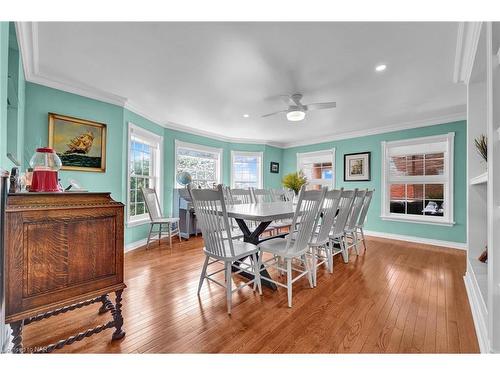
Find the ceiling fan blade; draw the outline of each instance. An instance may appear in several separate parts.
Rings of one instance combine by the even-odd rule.
[[[307,110],[317,110],[335,108],[336,106],[336,102],[327,102],[323,103],[314,103],[306,105]]]
[[[267,117],[278,114],[282,113],[286,113],[288,111],[286,110],[282,110],[280,111],[279,111],[267,114],[261,116],[262,118]]]

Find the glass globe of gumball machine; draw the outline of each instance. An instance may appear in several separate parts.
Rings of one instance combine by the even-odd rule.
[[[37,148],[35,153],[30,161],[30,165],[33,170],[31,185],[29,191],[32,192],[60,192],[62,191],[58,183],[58,172],[62,165],[61,161],[54,149],[47,147]]]

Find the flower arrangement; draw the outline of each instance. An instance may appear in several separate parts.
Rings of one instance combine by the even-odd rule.
[[[479,137],[474,139],[475,145],[476,148],[481,157],[487,162],[487,137],[484,135],[480,135]]]
[[[300,172],[295,172],[288,174],[283,177],[282,182],[283,186],[292,190],[297,194],[298,194],[302,186],[307,183],[307,178],[303,175],[302,171],[298,171]]]

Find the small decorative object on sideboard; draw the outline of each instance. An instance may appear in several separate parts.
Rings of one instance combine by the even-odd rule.
[[[478,258],[479,261],[483,263],[487,263],[488,255],[487,246],[485,249]]]
[[[58,171],[61,167],[61,160],[52,148],[46,147],[38,148],[30,161],[30,165],[33,169],[33,175],[30,190],[32,192],[57,192],[61,191],[58,181]]]
[[[16,193],[20,191],[20,185],[19,168],[14,166],[11,170],[9,181],[10,181],[9,189],[9,193]]]
[[[487,138],[486,136],[482,134],[477,138],[474,139],[475,146],[478,152],[485,162],[487,162]]]

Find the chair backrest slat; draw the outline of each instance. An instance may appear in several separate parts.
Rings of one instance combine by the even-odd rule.
[[[305,191],[305,184],[301,189],[299,193],[298,201],[292,223],[291,228],[295,228],[300,219],[297,231],[294,236],[288,236],[286,246],[287,252],[295,253],[305,249],[309,245],[314,229],[318,212],[322,204],[326,191],[326,187],[320,190],[313,190]]]
[[[233,189],[229,189],[229,192],[231,199],[232,204],[243,204],[254,203],[253,201],[253,197],[250,189],[245,189],[235,188]]]
[[[253,198],[255,203],[269,203],[278,201],[273,193],[270,189],[264,189],[252,188],[251,190],[253,194]]]
[[[284,188],[282,189],[271,189],[274,196],[275,201],[292,201],[295,195],[294,191],[290,189],[286,189]]]
[[[222,185],[218,185],[216,190],[210,189],[192,189],[191,194],[198,223],[201,229],[205,245],[205,249],[210,253],[217,256],[228,256],[227,250],[229,250],[231,256],[234,256],[234,250],[226,207]],[[226,250],[226,243],[230,247]]]
[[[357,193],[357,189],[353,190],[346,190],[342,191],[339,205],[338,209],[338,213],[335,220],[332,231],[332,237],[338,237],[344,234],[346,223],[351,211],[355,195]]]
[[[354,231],[362,208],[363,207],[363,203],[367,190],[357,190],[355,195],[350,214],[346,223],[346,230],[348,231]]]
[[[374,190],[370,190],[372,191],[367,191],[363,202],[363,206],[360,213],[357,223],[357,226],[363,226],[365,222],[368,211],[374,192]]]
[[[313,228],[319,227],[316,238],[314,242],[317,244],[324,244],[328,242],[329,236],[333,226],[341,198],[343,188],[339,190],[331,190],[326,192],[325,195],[322,206],[318,213],[316,221],[317,223]]]
[[[155,189],[142,187],[141,190],[151,220],[153,221],[162,218],[162,212],[158,197],[156,193]]]

